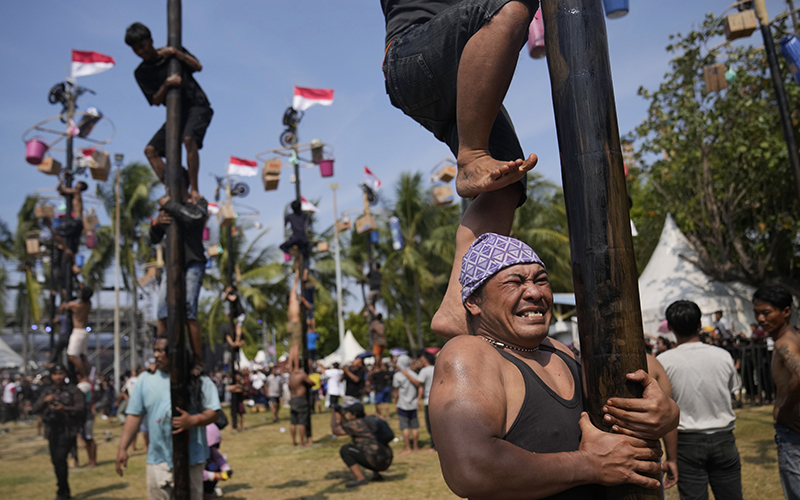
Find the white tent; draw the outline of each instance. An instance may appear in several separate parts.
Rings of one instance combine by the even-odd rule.
[[[675,300],[689,300],[697,303],[703,314],[703,326],[713,325],[715,311],[722,310],[723,314],[738,332],[749,334],[749,324],[754,322],[752,299],[755,288],[740,282],[725,283],[716,281],[702,272],[691,260],[697,260],[697,253],[688,240],[680,231],[672,217],[668,214],[658,243],[645,269],[639,279],[639,288],[644,328],[644,332],[651,335],[658,335],[657,331],[660,323],[665,317],[666,308]]]
[[[23,361],[22,357],[15,352],[11,347],[0,338],[0,368],[15,368],[23,366]]]
[[[251,361],[245,356],[244,352],[240,348],[239,353],[239,359],[238,363],[239,369],[244,369],[251,370],[253,367]]]
[[[366,352],[366,351],[357,341],[350,330],[348,330],[345,335],[342,343],[336,351],[321,360],[322,364],[327,367],[330,366],[335,362],[342,364],[351,362],[353,360],[360,354]]]

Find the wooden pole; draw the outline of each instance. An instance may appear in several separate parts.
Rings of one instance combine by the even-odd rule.
[[[177,407],[188,411],[188,381],[189,369],[186,349],[185,270],[184,244],[179,224],[175,223],[168,225],[166,256],[167,302],[168,311],[167,326],[170,366],[170,377],[172,412],[173,416],[178,416]],[[166,96],[167,117],[166,124],[166,161],[165,184],[172,199],[179,201],[188,188],[183,181],[181,154],[181,87],[171,87]],[[176,500],[190,500],[189,455],[189,432],[182,432],[172,435],[174,490]],[[182,45],[182,19],[181,0],[168,0],[168,46],[181,50]],[[182,75],[182,67],[180,61],[175,57],[169,59],[168,76]]]
[[[642,386],[625,381],[625,374],[646,368],[643,331],[635,260],[628,211],[628,205],[602,3],[598,0],[544,0],[542,4],[545,26],[547,58],[551,81],[571,249],[572,267],[581,342],[581,356],[586,388],[586,408],[596,426],[610,431],[602,419],[602,407],[610,397],[642,397]],[[628,485],[606,489],[605,499],[649,499],[662,498],[661,490],[648,490]]]

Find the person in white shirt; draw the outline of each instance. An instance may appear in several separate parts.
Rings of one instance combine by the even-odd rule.
[[[257,412],[261,411],[260,407],[263,405],[266,410],[269,405],[264,388],[266,383],[267,377],[262,369],[258,369],[253,372],[250,378],[251,386],[255,393],[254,400],[256,407],[255,406]]]
[[[732,356],[723,349],[700,342],[701,312],[698,306],[693,302],[682,300],[672,303],[666,310],[668,325],[677,338],[677,347],[659,355],[658,360],[663,366],[671,383],[674,399],[680,408],[680,422],[678,428],[678,489],[682,499],[708,498],[707,490],[710,483],[715,498],[730,500],[742,500],[741,463],[733,432],[736,416],[731,405],[731,392],[737,390],[739,384]]]
[[[718,310],[714,312],[715,318],[714,327],[716,331],[721,337],[723,339],[728,340],[734,338],[738,333],[727,319],[723,318],[723,310]]]
[[[333,363],[333,367],[325,371],[325,376],[328,380],[327,385],[327,392],[329,399],[329,404],[331,407],[339,403],[339,398],[344,395],[342,379],[343,379],[344,373],[339,367],[339,363]]]
[[[435,445],[431,428],[429,413],[429,397],[432,385],[434,374],[434,370],[435,356],[427,351],[423,351],[418,358],[419,371],[415,378],[409,377],[409,380],[418,388],[422,388],[422,396],[419,400],[424,403],[425,421],[426,427],[430,436],[431,446],[430,451],[436,451]]]
[[[267,395],[268,401],[273,417],[273,422],[278,422],[278,414],[280,406],[280,402],[284,380],[279,371],[274,367],[270,368],[270,373],[265,380],[267,388]]]

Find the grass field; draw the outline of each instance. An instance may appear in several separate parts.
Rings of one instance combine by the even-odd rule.
[[[246,432],[232,434],[225,428],[221,447],[235,471],[233,478],[222,484],[225,499],[243,499],[412,499],[455,498],[443,481],[436,453],[427,452],[428,434],[421,428],[420,437],[425,448],[422,452],[398,456],[403,442],[394,442],[395,462],[385,474],[386,481],[361,487],[353,491],[343,485],[352,478],[339,457],[338,448],[350,438],[331,439],[328,413],[313,416],[314,439],[312,447],[303,449],[292,448],[288,427],[288,408],[280,410],[284,419],[274,425],[266,413],[246,414]],[[55,497],[55,481],[46,441],[36,434],[35,425],[18,424],[9,426],[10,432],[0,435],[0,499],[17,500],[49,499]],[[74,499],[146,499],[143,451],[132,452],[125,478],[119,478],[114,471],[114,462],[121,426],[97,419],[95,428],[99,465],[96,469],[70,468],[70,482]],[[783,498],[777,471],[777,461],[771,421],[771,407],[738,409],[736,436],[742,462],[744,497],[751,500]],[[673,488],[665,495],[668,500],[678,500],[677,488]],[[81,449],[81,459],[85,464],[86,454]],[[396,418],[392,425],[397,435]],[[373,407],[367,407],[368,414],[374,412]]]

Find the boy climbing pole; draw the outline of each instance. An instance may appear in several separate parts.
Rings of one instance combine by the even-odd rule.
[[[299,200],[295,200],[291,202],[292,212],[286,215],[284,223],[290,225],[291,233],[290,238],[280,245],[280,249],[286,254],[292,253],[293,247],[297,247],[298,252],[303,258],[303,263],[304,269],[308,269],[309,265],[309,242],[306,227],[308,223],[308,215],[302,211],[302,206]]]
[[[186,287],[186,318],[194,360],[192,372],[193,376],[199,376],[203,370],[201,333],[197,317],[199,295],[205,273],[206,258],[202,238],[203,229],[208,218],[208,203],[203,197],[193,198],[185,188],[188,182],[186,169],[182,169],[183,173],[184,190],[176,200],[167,195],[159,199],[160,211],[158,217],[152,221],[149,236],[152,245],[159,244],[166,235],[167,226],[175,220],[180,226],[184,241],[184,248]],[[166,331],[168,311],[166,279],[162,279],[159,291],[158,322],[157,329],[160,336]]]
[[[88,186],[85,182],[81,181],[77,182],[75,187],[69,188],[65,186],[62,178],[57,189],[62,196],[72,196],[72,218],[65,221],[53,230],[54,234],[57,241],[69,250],[73,256],[77,253],[80,240],[80,236],[84,229],[83,220],[83,207],[82,192],[86,190]]]
[[[224,294],[224,299],[228,305],[229,318],[233,318],[235,326],[235,333],[232,339],[230,335],[226,335],[226,340],[232,348],[239,348],[244,347],[245,343],[242,337],[242,327],[246,317],[245,310],[240,299],[239,293],[235,285],[226,287]]]
[[[143,61],[134,72],[136,80],[151,106],[158,106],[164,104],[168,90],[173,87],[182,87],[182,115],[181,120],[182,138],[186,151],[192,200],[200,199],[198,184],[199,160],[199,150],[202,149],[204,136],[212,118],[213,112],[206,95],[191,73],[202,71],[202,63],[184,48],[179,50],[171,47],[154,48],[150,30],[144,25],[138,22],[133,24],[126,30],[125,41]],[[165,174],[166,128],[166,122],[152,138],[144,150],[146,156],[156,174],[163,183]],[[167,77],[168,60],[172,57],[178,59],[182,64],[184,70],[183,77],[176,75]]]
[[[525,201],[525,174],[539,161],[535,155],[525,157],[508,113],[502,103],[511,82],[520,50],[527,39],[528,27],[538,6],[537,0],[442,0],[424,3],[417,0],[380,0],[386,21],[385,56],[383,66],[386,88],[392,103],[430,131],[456,155],[458,168],[456,187],[460,197],[477,197],[464,213],[457,235],[455,260],[447,292],[432,322],[432,328],[438,335],[448,338],[466,332],[466,316],[460,300],[459,270],[463,256],[472,241],[485,231],[509,235],[515,208]]]

